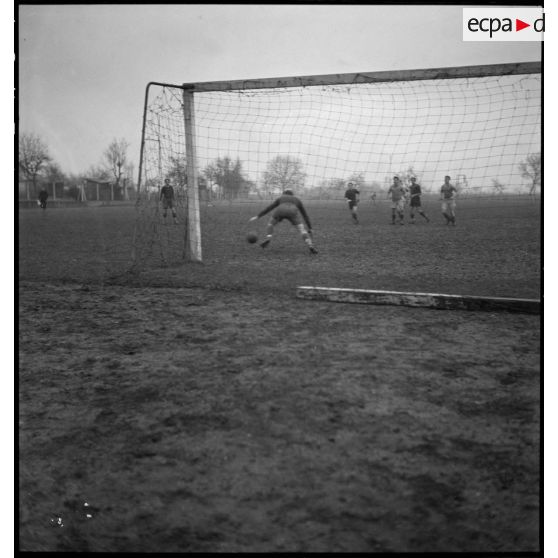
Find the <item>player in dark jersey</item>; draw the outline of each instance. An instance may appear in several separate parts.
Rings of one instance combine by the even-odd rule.
[[[43,188],[39,193],[38,199],[39,203],[39,205],[42,209],[46,209],[47,205],[47,200],[49,196],[47,190]]]
[[[167,218],[167,210],[170,209],[173,216],[174,224],[178,223],[177,219],[177,215],[174,206],[174,189],[170,183],[170,179],[166,178],[164,182],[164,186],[161,188],[160,195],[160,200],[162,201],[163,213],[163,218]]]
[[[357,188],[355,188],[353,183],[349,181],[348,186],[344,196],[347,200],[349,209],[352,217],[355,223],[358,224],[359,222],[357,214],[357,208],[359,200],[360,192]]]
[[[312,227],[309,218],[303,205],[300,199],[296,197],[290,189],[286,189],[282,195],[257,215],[249,219],[249,221],[254,221],[272,211],[273,212],[267,226],[267,234],[266,238],[260,245],[263,249],[270,244],[273,234],[275,225],[285,219],[291,222],[293,226],[297,227],[304,241],[312,254],[318,254],[317,249],[313,246],[312,233]],[[306,223],[307,229],[306,229],[301,219]]]
[[[414,216],[415,208],[421,216],[428,222],[430,221],[428,217],[424,212],[421,206],[421,193],[422,195],[421,187],[416,181],[416,177],[410,177],[411,183],[409,190],[410,196],[410,219],[411,224],[415,224]]]

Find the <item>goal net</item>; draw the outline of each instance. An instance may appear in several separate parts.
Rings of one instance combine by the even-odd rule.
[[[539,63],[515,64],[408,71],[227,82],[211,82],[182,85],[150,84],[146,92],[134,252],[134,263],[171,265],[185,259],[201,259],[201,241],[193,249],[192,234],[204,236],[202,229],[211,230],[211,206],[229,204],[232,219],[253,215],[285,188],[291,188],[304,199],[328,200],[342,198],[349,179],[361,189],[361,198],[384,197],[395,174],[407,185],[413,175],[425,193],[438,193],[445,176],[449,174],[461,197],[534,194],[540,190],[541,80]],[[165,220],[159,196],[165,178],[169,178],[174,188],[178,225],[174,225],[169,211]]]

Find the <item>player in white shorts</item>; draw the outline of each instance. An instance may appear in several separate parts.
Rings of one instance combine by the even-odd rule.
[[[451,177],[446,175],[444,179],[444,183],[441,188],[441,210],[446,220],[446,225],[452,224],[455,227],[455,208],[456,206],[455,197],[457,193],[457,189],[450,183]]]
[[[391,224],[395,224],[396,220],[396,213],[399,217],[400,226],[404,224],[404,212],[407,192],[400,180],[398,176],[394,176],[393,182],[388,191],[388,196],[391,196],[392,204],[392,219]]]

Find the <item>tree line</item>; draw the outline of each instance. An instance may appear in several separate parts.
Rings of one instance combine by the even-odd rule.
[[[94,179],[100,182],[112,182],[116,188],[125,187],[127,181],[132,186],[133,180],[134,164],[128,160],[128,142],[124,139],[113,139],[104,151],[98,164],[92,165],[84,172],[77,174],[65,173],[51,155],[47,144],[40,136],[32,133],[20,133],[18,140],[18,174],[20,179],[32,184],[34,192],[38,191],[40,184],[45,183],[65,183],[74,184],[81,183],[87,179]]]
[[[263,174],[263,183],[259,186],[252,180],[247,177],[240,159],[233,159],[229,156],[219,157],[205,166],[201,171],[198,177],[198,182],[201,190],[206,190],[218,198],[231,200],[246,197],[252,194],[263,196],[267,194],[272,195],[287,188],[302,189],[306,178],[301,160],[287,155],[277,155],[269,161]],[[185,164],[176,157],[171,160],[171,169],[167,176],[180,188],[184,187],[187,181]]]
[[[268,161],[259,186],[247,177],[240,159],[233,159],[228,156],[220,157],[205,166],[198,175],[198,182],[201,192],[205,190],[215,197],[230,200],[255,195],[266,197],[275,195],[288,188],[303,192],[307,176],[302,162],[299,158],[289,155],[277,155]],[[128,142],[124,139],[113,139],[104,151],[99,163],[90,167],[86,172],[79,175],[68,175],[63,172],[58,164],[50,155],[47,145],[42,138],[34,134],[22,133],[19,137],[19,177],[31,183],[36,193],[39,182],[55,183],[59,182],[80,183],[89,178],[113,183],[117,189],[126,184],[133,185],[133,165],[128,159]],[[322,180],[312,191],[326,198],[344,188],[349,181],[354,183],[357,188],[362,188],[365,184],[364,173],[357,172],[346,178],[331,178]],[[518,164],[521,176],[530,182],[530,194],[534,194],[541,184],[542,162],[540,153],[535,153],[528,156]],[[170,169],[166,175],[178,188],[184,188],[187,183],[186,162],[176,155],[170,159]],[[492,178],[492,186],[495,192],[502,194],[506,186],[500,182],[498,178]],[[417,173],[410,167],[397,174],[404,179]],[[380,183],[373,183],[372,187],[378,190],[382,189]]]

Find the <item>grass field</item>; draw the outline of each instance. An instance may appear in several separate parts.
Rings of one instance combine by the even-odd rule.
[[[361,226],[353,225],[344,202],[308,202],[319,256],[310,256],[293,228],[282,223],[266,251],[243,240],[248,229],[263,234],[266,218],[249,227],[246,220],[265,206],[265,202],[202,206],[203,264],[175,265],[128,275],[135,214],[132,206],[21,210],[19,221],[19,548],[30,551],[264,552],[282,551],[377,552],[514,552],[539,550],[540,380],[540,316],[310,302],[295,298],[295,286],[306,285],[528,298],[540,298],[540,204],[520,198],[498,200],[459,200],[457,227],[446,227],[434,200],[424,204],[433,222],[392,227],[388,202],[360,204]]]

